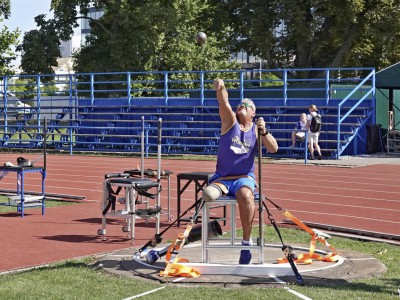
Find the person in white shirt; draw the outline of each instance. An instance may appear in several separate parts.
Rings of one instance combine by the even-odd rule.
[[[321,132],[311,132],[310,129],[311,123],[313,116],[317,115],[317,110],[318,112],[316,105],[313,104],[309,106],[309,113],[307,116],[307,124],[306,126],[308,130],[308,140],[311,158],[310,156],[311,161],[315,159],[314,155],[314,151],[316,150],[318,154],[318,160],[321,160],[322,158],[321,150],[319,144],[318,146],[318,141],[320,133]]]

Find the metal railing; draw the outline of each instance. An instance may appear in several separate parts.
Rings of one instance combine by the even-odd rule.
[[[233,108],[244,97],[250,98],[256,103],[258,116],[264,116],[268,125],[280,143],[280,147],[285,150],[288,135],[292,130],[300,112],[306,112],[309,104],[317,104],[324,119],[323,141],[325,150],[329,148],[337,159],[361,131],[365,124],[373,122],[375,110],[375,70],[370,68],[344,69],[307,69],[195,71],[93,73],[58,75],[28,75],[1,77],[0,98],[0,143],[3,148],[41,148],[43,143],[43,118],[47,119],[50,148],[71,152],[78,151],[98,151],[133,152],[140,151],[141,117],[145,118],[145,137],[147,154],[155,150],[157,130],[154,121],[161,117],[163,121],[163,152],[168,153],[215,154],[218,144],[220,123],[213,84],[214,78],[224,78]],[[366,73],[366,77],[354,77],[356,73]],[[307,79],[304,74],[319,76]],[[19,107],[18,100],[23,106]]]

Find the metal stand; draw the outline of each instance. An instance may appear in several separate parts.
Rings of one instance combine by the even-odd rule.
[[[170,177],[173,172],[169,170],[162,170],[160,176],[161,179],[167,179],[168,194],[167,195],[167,204],[168,206],[167,210],[168,222],[170,222],[173,218],[171,215],[170,191]],[[141,178],[146,178],[148,179],[157,177],[157,170],[149,169],[143,170],[136,169],[132,170],[127,170],[123,173],[127,173],[134,177],[135,176],[141,176]]]
[[[138,210],[135,203],[137,194],[141,194],[138,190],[146,191],[151,188],[155,187],[161,191],[159,183],[147,179],[135,178],[119,178],[111,177],[113,178],[108,178],[103,182],[102,223],[102,228],[98,230],[98,234],[103,236],[103,240],[106,240],[106,233],[107,217],[116,217],[125,219],[125,224],[122,228],[122,232],[127,232],[127,234],[133,244],[134,236],[135,222],[136,218],[142,218],[155,217],[158,229],[160,222],[160,212],[150,215],[141,214],[138,217]],[[110,212],[105,208],[110,206],[110,192],[108,186],[112,187],[116,187],[119,189],[124,190],[124,197],[120,197],[114,204]],[[122,206],[124,209],[115,209],[116,205]]]
[[[203,241],[202,246],[202,263],[209,263],[209,256],[208,249],[238,249],[259,250],[259,263],[262,264],[264,260],[263,255],[263,251],[264,245],[260,237],[255,241],[253,242],[253,246],[245,246],[241,245],[241,240],[237,239],[236,234],[236,206],[237,202],[235,197],[226,196],[222,196],[213,201],[204,201],[202,212],[203,219],[202,226],[202,237]],[[229,240],[220,238],[211,239],[208,234],[209,231],[208,226],[210,218],[210,208],[217,205],[218,206],[224,205],[229,206],[230,210],[230,236]],[[257,193],[255,197],[255,203],[259,202],[259,196]]]
[[[191,183],[194,183],[195,193],[195,203],[199,203],[195,208],[195,212],[196,220],[193,220],[196,224],[201,207],[200,204],[201,197],[199,197],[199,194],[203,189],[209,182],[209,180],[213,173],[207,172],[190,172],[188,173],[183,173],[177,174],[177,215],[180,216],[181,212],[182,205],[182,201],[181,196]],[[181,221],[190,221],[191,219],[186,218],[178,219],[177,226],[179,227]],[[224,224],[225,226],[226,212],[226,208],[224,208],[223,217],[219,218],[224,220]],[[186,182],[182,187],[182,181],[186,181]]]
[[[21,217],[24,217],[25,209],[27,207],[42,207],[42,215],[46,214],[45,213],[45,184],[46,172],[44,168],[40,167],[20,167],[17,166],[13,167],[0,167],[0,172],[5,173],[12,172],[17,174],[17,184],[16,195],[12,196],[8,196],[9,198],[8,202],[0,203],[0,205],[9,206],[13,206],[17,207],[17,212],[21,213]],[[28,173],[41,173],[41,193],[38,195],[34,195],[26,194],[25,187],[25,175]]]

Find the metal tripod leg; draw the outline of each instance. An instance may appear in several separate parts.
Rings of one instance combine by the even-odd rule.
[[[105,241],[106,239],[106,215],[102,215],[102,228],[98,230],[98,234],[101,235],[102,235],[102,240]],[[104,181],[103,184],[103,199],[101,207],[102,212],[106,207],[108,203],[107,194],[106,181]]]

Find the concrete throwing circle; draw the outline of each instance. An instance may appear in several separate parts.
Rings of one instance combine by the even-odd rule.
[[[104,256],[98,261],[96,265],[112,273],[133,278],[138,277],[164,282],[192,284],[220,284],[224,286],[247,285],[255,284],[260,285],[278,285],[282,283],[297,283],[289,264],[275,264],[276,260],[283,255],[280,245],[266,245],[263,252],[264,264],[257,264],[258,252],[253,250],[253,263],[249,265],[238,265],[239,253],[238,249],[227,249],[210,251],[210,264],[201,264],[201,243],[194,243],[186,246],[180,251],[179,257],[188,259],[192,267],[199,271],[201,275],[195,278],[177,277],[163,277],[159,275],[166,265],[164,256],[152,265],[148,264],[144,258],[140,258],[137,253],[138,249],[133,248],[121,250]],[[304,280],[305,284],[324,286],[350,282],[357,279],[375,276],[386,271],[386,267],[375,258],[362,253],[351,251],[341,251],[344,257],[337,262],[329,262],[315,261],[307,265],[297,264],[298,269]],[[297,254],[308,253],[309,249],[301,246],[293,246]],[[327,255],[324,251],[318,250],[318,254]],[[161,249],[169,245],[165,244],[155,249]]]

